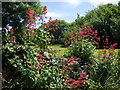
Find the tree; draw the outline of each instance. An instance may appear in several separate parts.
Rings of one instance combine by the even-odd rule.
[[[4,36],[3,40],[4,42],[6,32],[6,28],[8,31],[8,27],[6,26],[12,26],[13,30],[14,28],[14,33],[17,34],[21,33],[22,32],[22,28],[25,23],[28,23],[25,21],[26,17],[26,13],[28,8],[30,8],[35,11],[38,16],[41,14],[42,14],[42,8],[43,8],[40,3],[41,2],[2,2],[2,24],[3,38]]]
[[[99,33],[98,36],[101,37],[101,43],[100,41],[101,49],[104,44],[106,38],[108,38],[109,42],[109,45],[114,43],[118,43],[120,46],[120,39],[119,41],[120,35],[120,29],[119,31],[120,25],[120,7],[119,5],[107,4],[105,5],[101,5],[97,7],[99,8],[95,8],[95,9],[88,12],[87,13],[85,16],[86,17],[81,17],[76,19],[76,22],[78,26],[83,24],[83,23],[87,25],[94,25],[94,28],[99,31],[97,32]]]
[[[69,24],[63,20],[61,20],[55,19],[57,20],[52,20],[52,21],[47,23],[48,26],[49,24],[49,27],[50,31],[49,31],[52,36],[53,34],[54,38],[54,42],[52,43],[57,44],[63,44],[64,43],[63,38],[63,34],[64,30],[66,30],[68,28]]]

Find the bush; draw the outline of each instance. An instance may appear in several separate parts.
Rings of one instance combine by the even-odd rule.
[[[69,56],[73,56],[74,57],[82,59],[81,60],[81,62],[91,63],[92,61],[92,56],[94,52],[95,49],[91,42],[86,43],[85,41],[81,41],[83,42],[79,42],[71,46],[70,46],[69,50],[68,54],[69,52]]]

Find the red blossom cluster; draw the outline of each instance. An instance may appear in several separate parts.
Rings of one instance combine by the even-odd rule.
[[[45,15],[46,15],[47,11],[47,6],[44,6],[43,9],[42,14]]]
[[[43,68],[39,65],[44,64],[44,61],[41,59],[44,58],[43,55],[39,54],[37,57],[38,59],[36,60],[40,62],[38,63],[33,64],[35,65],[35,67],[29,62],[27,63],[29,67],[34,68],[36,69],[34,70],[41,70]],[[17,60],[21,60],[23,59],[19,59]],[[37,69],[36,67],[37,65]]]
[[[26,24],[25,23],[25,27],[29,27],[28,28],[27,30],[22,32],[22,34],[25,36],[22,36],[23,38],[28,37],[33,37],[35,36],[31,34],[36,33],[34,32],[35,28],[34,30],[35,23],[36,13],[35,11],[32,11],[32,9],[28,8],[28,12],[27,10],[26,15],[27,13],[26,18],[25,20],[30,23]]]
[[[85,72],[81,74],[79,78],[78,76],[78,80],[70,79],[64,78],[68,80],[64,81],[70,86],[74,87],[75,88],[80,87],[84,87],[86,85],[84,84],[86,81],[86,73]]]
[[[94,29],[92,24],[91,27],[87,28],[85,24],[84,26],[83,24],[82,29],[78,29],[78,31],[76,35],[73,31],[70,31],[70,39],[65,41],[64,44],[66,45],[70,43],[70,42],[74,42],[71,44],[76,44],[77,42],[83,40],[81,39],[86,39],[86,42],[91,41],[98,41],[93,43],[99,44],[100,43],[96,43],[100,41],[100,37],[97,37],[98,33],[98,31],[96,30],[91,30]]]
[[[11,27],[10,32],[10,33],[14,33],[14,31]]]
[[[49,29],[47,30],[52,30],[53,29],[54,30],[58,30],[58,19],[55,20],[55,22],[53,22],[51,17],[50,16],[49,21],[48,23],[44,23],[44,28]]]

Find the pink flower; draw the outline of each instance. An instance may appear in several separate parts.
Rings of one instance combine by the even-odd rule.
[[[86,72],[85,72],[83,73],[81,74],[85,76],[86,76]]]
[[[95,38],[99,41],[100,41],[100,37]]]
[[[41,70],[43,68],[39,67],[35,70]]]
[[[11,36],[13,42],[14,40],[15,42],[16,38],[15,36]]]
[[[105,42],[108,42],[108,38],[107,39],[106,37]]]
[[[81,87],[86,86],[84,84],[80,84]]]
[[[67,42],[64,42],[64,45],[67,45]]]
[[[25,31],[21,33],[25,34],[27,32]]]
[[[37,63],[36,63],[35,65],[41,65]]]
[[[24,59],[17,59],[21,61],[22,60]]]
[[[35,37],[32,35],[28,35],[28,37]]]
[[[68,82],[75,81],[74,79],[71,79],[64,81],[68,83],[70,83]]]
[[[3,78],[3,75],[0,75],[0,78]]]
[[[75,80],[72,84],[72,85],[80,83],[80,81],[78,79],[76,82]]]
[[[14,31],[11,27],[10,32],[10,33],[14,33]]]
[[[43,55],[39,54],[41,55],[36,56],[39,58],[43,58]]]
[[[68,62],[65,64],[68,64],[74,61],[75,60],[72,56],[71,58],[69,58]]]
[[[83,32],[81,31],[79,31],[78,34],[82,35]]]
[[[41,62],[41,64],[44,64],[44,62]]]
[[[38,61],[44,61],[42,59],[38,59]]]
[[[73,37],[74,35],[73,31],[70,31],[70,37]]]

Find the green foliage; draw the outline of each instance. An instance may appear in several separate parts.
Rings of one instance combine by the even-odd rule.
[[[68,26],[70,25],[63,20],[57,20],[58,23],[56,24],[56,20],[52,20],[51,22],[48,23],[46,23],[49,24],[50,26],[49,26],[49,28],[52,28],[50,29],[50,34],[53,35],[55,40],[52,43],[54,43],[54,44],[63,44],[64,43],[63,37],[64,38],[64,31],[67,30]],[[50,25],[51,24],[51,25]]]
[[[75,22],[74,26],[76,26],[77,24],[78,27],[82,25],[94,25],[94,27],[97,31],[98,29],[99,34],[98,35],[101,39],[100,43],[101,47],[100,47],[101,49],[104,44],[105,37],[106,38],[110,39],[109,40],[109,45],[114,43],[118,43],[118,45],[120,44],[119,40],[120,36],[119,38],[120,30],[119,31],[120,26],[120,18],[119,13],[120,15],[120,9],[119,5],[107,4],[105,5],[101,5],[96,8],[93,10],[87,12],[85,16],[86,17],[80,17],[75,20]]]
[[[81,41],[77,43],[71,46],[70,46],[69,50],[68,54],[69,52],[69,56],[74,56],[72,57],[80,58],[82,62],[91,63],[92,61],[92,56],[95,48],[94,47],[91,42],[86,43],[85,41]]]
[[[98,55],[95,55],[98,57],[95,59],[98,59],[96,63],[96,64],[93,65],[93,70],[91,72],[93,73],[90,73],[90,79],[91,79],[95,82],[100,84],[96,84],[102,88],[108,88],[106,89],[113,88],[119,88],[119,70],[120,66],[119,64],[120,62],[118,56],[117,58],[117,53],[113,50],[102,50],[103,51],[99,51]],[[99,88],[98,86],[97,88]]]
[[[6,35],[5,37],[6,34],[5,27],[8,31],[8,27],[6,27],[7,25],[12,26],[12,28],[16,31],[14,31],[17,35],[21,33],[24,25],[27,23],[29,23],[25,21],[26,17],[26,13],[28,8],[30,8],[34,10],[35,12],[36,10],[36,14],[37,16],[41,14],[42,14],[42,8],[43,8],[40,3],[41,2],[2,2],[2,20],[3,18],[2,23],[2,28],[3,30],[2,31],[4,39],[3,37],[3,43],[5,43],[6,37],[5,39]],[[20,42],[20,41],[18,38],[18,42]],[[19,39],[20,37],[18,36]]]

